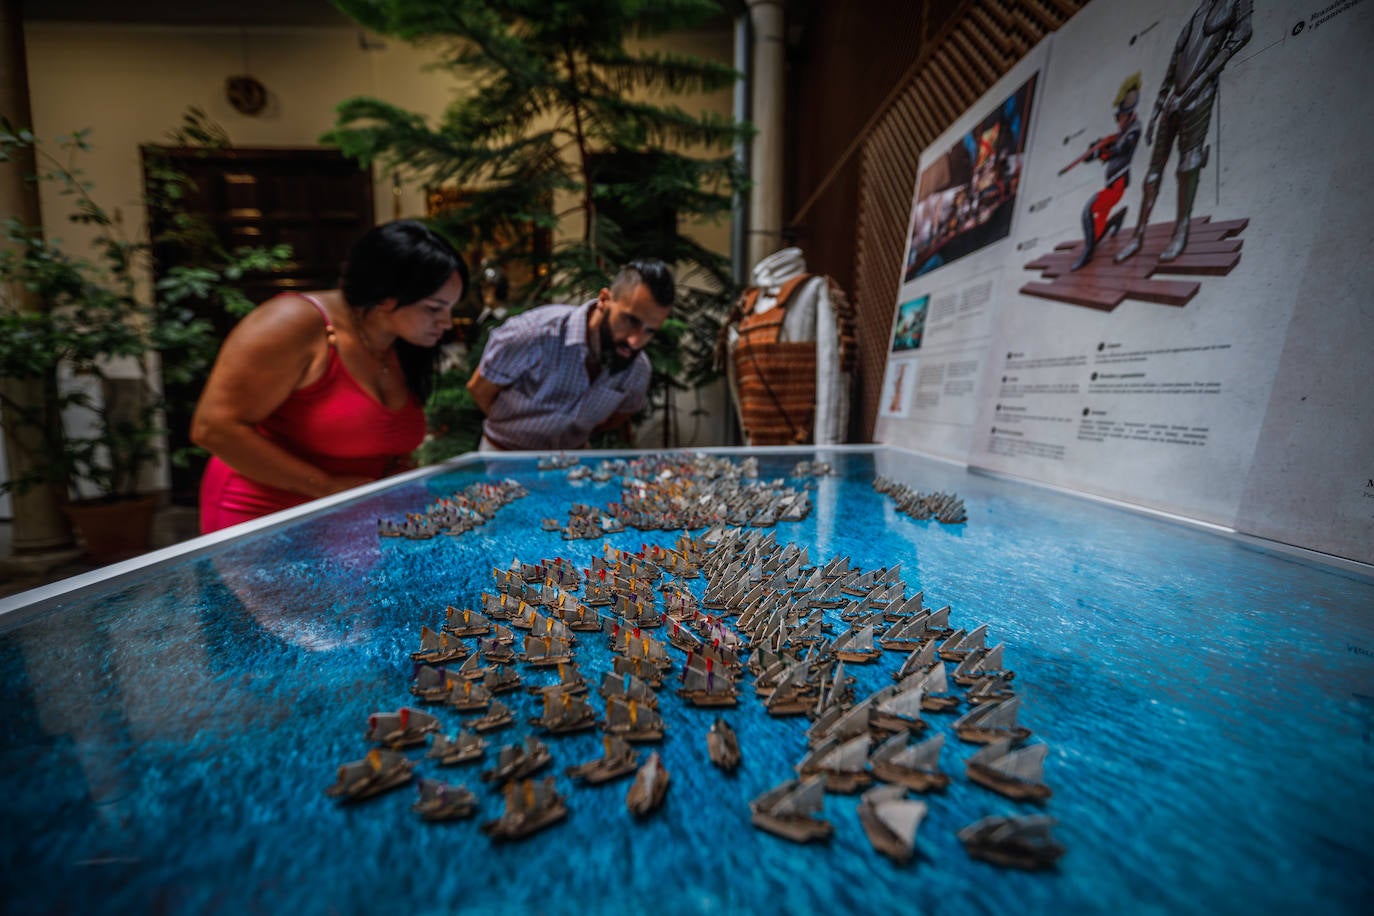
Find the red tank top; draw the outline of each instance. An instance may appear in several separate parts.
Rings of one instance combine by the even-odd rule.
[[[359,384],[342,363],[334,344],[334,328],[322,304],[310,296],[300,294],[321,312],[329,342],[328,362],[322,378],[293,392],[257,429],[264,437],[330,475],[359,475],[380,479],[398,459],[404,458],[420,445],[425,433],[424,411],[412,392],[401,409],[389,410]],[[240,474],[213,456],[203,476],[200,498],[202,534],[309,501],[307,497],[262,484]]]

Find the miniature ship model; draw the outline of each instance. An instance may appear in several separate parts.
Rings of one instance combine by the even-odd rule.
[[[440,703],[445,701],[457,680],[449,670],[442,668],[435,668],[428,665],[422,665],[417,669],[415,681],[410,688],[411,693],[425,703]],[[472,660],[477,656],[471,656]]]
[[[451,682],[451,688],[446,699],[446,704],[455,709],[466,712],[486,710],[492,701],[492,694],[482,681],[463,679],[458,679]]]
[[[753,825],[783,838],[800,843],[829,839],[834,829],[832,824],[816,816],[823,808],[825,789],[823,777],[816,776],[802,781],[790,780],[760,795],[750,803],[751,821]]]
[[[524,661],[535,667],[548,667],[571,662],[574,658],[570,642],[567,638],[555,636],[536,636],[531,634],[526,636],[524,642]]]
[[[966,772],[971,780],[1013,799],[1021,801],[1044,801],[1053,793],[1043,780],[1043,764],[1048,752],[1048,744],[1035,744],[1013,749],[1011,739],[1003,739],[987,745],[971,756],[966,763]]]
[[[355,801],[362,800],[409,782],[412,776],[414,764],[398,752],[374,749],[364,759],[344,764],[338,768],[336,782],[325,790],[326,794],[344,801]]]
[[[542,716],[530,718],[530,723],[553,734],[566,734],[591,729],[596,726],[596,714],[583,697],[564,692],[551,692],[544,693],[544,704]]]
[[[950,782],[950,777],[939,769],[939,757],[944,745],[944,734],[938,734],[915,745],[908,745],[908,734],[899,733],[889,738],[872,751],[870,758],[870,766],[875,777],[886,782],[893,783],[918,792],[923,792],[946,789]]]
[[[970,856],[1001,866],[1033,870],[1052,867],[1065,852],[1064,847],[1053,839],[1049,831],[1056,820],[1044,814],[1019,817],[987,817],[961,829],[958,836]]]
[[[514,719],[512,711],[505,704],[498,700],[493,700],[486,713],[482,716],[469,722],[468,726],[478,733],[490,731],[507,726],[513,723]]]
[[[439,719],[425,712],[407,707],[403,707],[395,713],[374,713],[368,717],[368,728],[365,736],[366,740],[383,745],[394,750],[425,743],[429,734],[439,729]]]
[[[825,778],[825,791],[839,793],[852,793],[871,784],[872,778],[868,770],[868,751],[872,741],[869,734],[865,732],[852,738],[844,740],[829,739],[811,751],[797,767],[798,775],[804,777],[820,774]]]
[[[1017,724],[1017,717],[1021,698],[1014,696],[1000,703],[975,706],[953,723],[956,734],[961,740],[972,743],[988,744],[1006,738],[1016,742],[1022,741],[1031,736],[1031,730]]]
[[[839,659],[852,663],[863,663],[875,660],[882,654],[882,650],[874,646],[874,627],[870,624],[856,629],[850,629],[843,634],[831,645],[830,650]]]
[[[413,660],[432,665],[461,660],[469,654],[469,648],[458,639],[448,633],[437,633],[426,626],[421,627],[421,649],[411,654]]]
[[[610,734],[617,735],[630,742],[658,741],[662,739],[664,734],[664,723],[660,714],[652,707],[639,704],[633,699],[624,699],[612,696],[607,703],[606,718],[603,729]]]
[[[857,810],[860,822],[874,848],[899,864],[905,864],[912,858],[916,833],[928,810],[924,802],[906,798],[904,786],[879,786],[866,791],[861,797]]]
[[[464,609],[460,610],[449,605],[446,609],[446,621],[444,627],[445,631],[459,637],[482,636],[491,632],[492,624],[491,620],[487,617],[470,609]]]
[[[885,734],[903,731],[918,734],[925,730],[926,724],[921,717],[924,701],[924,687],[917,686],[906,690],[899,690],[891,695],[885,697],[876,703],[870,715],[869,728],[877,734]]]
[[[419,799],[411,808],[426,820],[435,821],[453,820],[472,816],[476,810],[476,796],[464,786],[453,786],[438,780],[420,779],[418,783],[419,789]]]
[[[480,828],[494,839],[503,840],[521,839],[549,826],[567,816],[566,798],[557,792],[552,775],[537,783],[527,779],[523,783],[509,782],[505,789],[505,807],[502,815],[499,819],[482,824]]]
[[[685,699],[694,706],[709,707],[735,706],[738,701],[738,692],[732,679],[727,675],[716,671],[712,659],[707,658],[701,661],[701,655],[691,654],[682,673],[682,686],[676,691],[677,695]],[[693,664],[693,659],[698,659],[697,663]]]
[[[606,735],[603,740],[604,755],[582,764],[567,768],[566,775],[592,785],[596,785],[633,772],[638,766],[637,753],[622,739],[613,735]]]
[[[601,697],[608,700],[613,697],[636,700],[638,703],[657,708],[658,698],[647,682],[633,674],[618,674],[614,672],[604,672],[598,692]]]
[[[726,772],[732,772],[740,763],[741,755],[736,734],[724,719],[717,715],[707,735],[708,756],[712,763]]]
[[[454,765],[479,760],[485,752],[488,743],[472,730],[463,729],[452,739],[441,733],[435,733],[430,749],[426,752],[426,758],[435,759],[442,765]]]
[[[501,783],[522,779],[531,775],[550,763],[551,757],[548,747],[533,736],[527,736],[523,745],[505,745],[500,749],[496,767],[483,772],[481,777],[483,781]]]
[[[626,804],[631,813],[637,816],[645,816],[660,807],[666,795],[670,779],[669,773],[663,765],[659,754],[655,751],[650,754],[645,764],[639,769],[626,797]]]

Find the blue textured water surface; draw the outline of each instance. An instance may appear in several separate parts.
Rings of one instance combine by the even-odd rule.
[[[480,767],[437,768],[412,749],[420,773],[470,785],[482,801],[477,819],[431,826],[410,813],[411,787],[346,807],[323,795],[339,764],[365,755],[365,716],[405,705],[420,624],[440,625],[445,604],[474,605],[494,566],[563,554],[584,567],[601,541],[565,541],[538,528],[541,517],[564,516],[571,501],[609,503],[619,489],[536,470],[531,459],[478,461],[63,599],[50,611],[0,621],[0,908],[11,912],[516,913],[940,913],[1097,912],[1161,913],[1364,912],[1374,896],[1374,582],[1246,547],[1230,539],[896,452],[827,454],[843,475],[818,482],[810,518],[775,528],[779,541],[808,546],[814,562],[845,554],[864,569],[900,563],[909,594],[924,588],[928,607],[951,603],[956,626],[989,623],[990,642],[1005,641],[1025,724],[1052,748],[1045,768],[1057,836],[1069,849],[1056,872],[1023,874],[969,860],[954,834],[980,816],[1034,811],[969,783],[962,763],[975,749],[949,737],[943,762],[955,783],[929,801],[914,863],[900,868],[871,850],[855,815],[856,797],[827,796],[825,814],[837,828],[829,845],[796,846],[750,827],[748,800],[788,776],[804,750],[805,719],[772,720],[746,688],[740,708],[724,713],[739,733],[745,764],[731,777],[708,765],[704,735],[713,716],[661,691],[668,736],[659,749],[673,779],[664,809],[640,823],[624,807],[626,781],[579,789],[561,771],[600,754],[598,733],[548,739],[571,812],[565,823],[517,844],[492,845],[477,824],[500,813],[500,797],[477,779]],[[532,491],[475,533],[420,542],[377,539],[374,519],[399,515],[481,479],[517,477]],[[870,488],[875,470],[922,489],[958,492],[969,508],[967,526],[912,521]],[[860,696],[887,683],[904,655],[890,652],[874,665],[853,667]],[[611,664],[603,639],[584,634],[577,653],[590,680]],[[522,723],[495,734],[496,744],[523,739],[536,701],[522,692],[508,697]],[[622,549],[672,541],[677,534],[629,532],[606,539]],[[762,477],[785,476],[802,454],[761,455]],[[451,734],[463,717],[433,706]],[[952,717],[927,715],[946,734]],[[524,669],[527,684],[553,679]]]

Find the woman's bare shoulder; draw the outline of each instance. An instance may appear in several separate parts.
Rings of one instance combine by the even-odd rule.
[[[327,319],[312,302],[304,296],[294,293],[283,293],[266,300],[243,318],[233,332],[242,339],[269,346],[299,344],[315,339],[324,340]],[[318,301],[325,294],[310,294]]]

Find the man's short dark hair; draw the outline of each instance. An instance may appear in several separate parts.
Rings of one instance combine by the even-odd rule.
[[[631,262],[623,266],[613,280],[610,288],[613,295],[618,299],[631,293],[636,286],[642,283],[648,288],[656,303],[663,308],[671,308],[675,300],[675,279],[671,270],[663,261],[656,259],[639,259]]]

